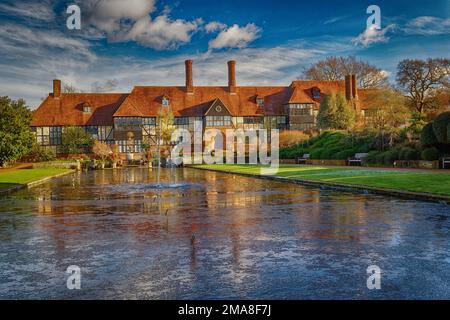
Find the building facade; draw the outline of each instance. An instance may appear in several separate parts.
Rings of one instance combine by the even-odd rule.
[[[357,88],[355,75],[348,75],[341,81],[294,81],[288,86],[238,86],[236,82],[235,69],[235,61],[228,61],[228,86],[194,86],[193,79],[192,60],[185,61],[186,79],[184,86],[137,86],[129,93],[62,93],[60,80],[53,80],[53,90],[33,114],[32,129],[40,145],[56,147],[61,144],[61,138],[64,128],[70,126],[80,126],[93,135],[94,138],[108,144],[118,144],[120,152],[141,153],[143,144],[156,144],[155,136],[158,128],[157,118],[161,108],[170,108],[174,115],[174,125],[178,128],[183,128],[193,131],[195,123],[201,121],[203,129],[216,128],[223,130],[229,128],[258,129],[305,130],[315,129],[320,103],[325,96],[333,92],[344,94],[358,112],[364,114],[365,110],[361,105],[359,97],[365,91]]]

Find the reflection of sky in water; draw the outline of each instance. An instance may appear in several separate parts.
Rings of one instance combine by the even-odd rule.
[[[116,176],[109,170],[66,176],[30,190],[23,190],[0,199],[0,298],[151,298],[158,299],[181,298],[348,298],[450,298],[450,236],[449,207],[445,205],[323,190],[282,183],[190,169],[171,169],[162,171],[162,188],[155,186],[156,173],[143,169],[117,170]],[[382,291],[371,291],[366,288],[366,267],[373,263],[382,268]],[[66,268],[73,264],[82,267],[82,291],[66,290]]]

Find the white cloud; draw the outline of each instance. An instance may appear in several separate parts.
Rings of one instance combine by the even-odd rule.
[[[402,30],[408,34],[431,35],[450,34],[450,18],[445,19],[431,16],[421,16],[412,20],[408,23],[406,25]]]
[[[5,57],[0,60],[0,95],[7,95],[15,99],[24,98],[34,109],[52,89],[52,79],[60,78],[65,84],[69,84],[86,92],[93,91],[103,91],[130,92],[134,85],[184,85],[184,59],[194,59],[194,85],[227,85],[227,60],[234,58],[237,62],[237,80],[239,85],[287,85],[300,74],[304,67],[316,60],[332,53],[338,55],[341,45],[334,46],[328,41],[325,46],[316,44],[312,46],[307,44],[292,44],[271,48],[245,48],[240,50],[220,51],[212,51],[207,55],[200,53],[188,56],[179,55],[151,60],[124,56],[104,56],[94,52],[88,41],[77,38],[68,37],[67,33],[43,29],[39,31],[22,26],[12,25],[2,25],[0,29],[0,56]]]
[[[170,10],[166,7],[161,14],[153,18],[150,16],[156,12],[155,0],[131,0],[127,1],[117,0],[89,0],[81,3],[83,12],[86,12],[88,24],[93,26],[105,34],[109,40],[118,42],[135,41],[144,46],[159,50],[170,49],[175,49],[180,45],[190,42],[192,35],[202,23],[201,18],[193,21],[188,21],[181,19],[172,20],[169,16]]]
[[[4,3],[0,4],[0,11],[10,15],[17,16],[39,20],[48,22],[54,20],[54,14],[50,0],[44,0],[37,2],[22,2]]]
[[[397,26],[395,24],[391,24],[386,27],[380,30],[378,30],[375,28],[368,28],[363,32],[351,41],[356,45],[361,45],[365,47],[368,47],[376,43],[384,43],[388,42],[390,38],[386,34]]]
[[[149,17],[142,18],[136,21],[132,28],[125,32],[121,32],[111,37],[111,40],[116,41],[135,41],[144,46],[150,47],[158,50],[169,49],[176,49],[181,44],[190,42],[193,31],[197,30],[198,26],[202,22],[198,20],[192,22],[188,22],[182,19],[172,20],[166,15],[162,15],[153,20]]]
[[[261,31],[262,30],[252,23],[248,23],[245,27],[240,27],[236,24],[220,32],[217,37],[209,42],[209,49],[235,48],[244,48],[248,46],[248,44],[258,38]]]
[[[214,21],[207,23],[204,28],[207,33],[212,33],[218,31],[224,30],[227,26],[226,24],[220,22]]]

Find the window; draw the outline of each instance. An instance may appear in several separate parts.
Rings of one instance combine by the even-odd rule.
[[[162,106],[164,107],[168,107],[169,105],[169,98],[168,98],[164,96],[162,99]]]
[[[115,130],[122,131],[137,131],[141,130],[142,121],[142,117],[115,117],[114,120],[114,124]]]
[[[84,105],[83,108],[83,112],[86,113],[91,113],[92,111],[91,107],[88,105]]]
[[[175,117],[174,120],[174,125],[178,126],[189,125],[189,118],[187,117]]]
[[[114,141],[113,136],[113,131],[111,126],[99,126],[97,130],[98,134],[98,139],[103,142],[108,143],[108,144],[113,142]]]
[[[48,145],[50,144],[49,133],[50,130],[49,127],[35,127],[35,131],[36,137],[37,142],[41,145]]]
[[[320,89],[316,88],[313,88],[312,91],[314,100],[315,99],[319,99],[321,98],[321,94]]]
[[[265,128],[270,129],[285,129],[286,127],[287,121],[287,117],[285,116],[268,116],[264,118],[264,120]]]
[[[260,96],[259,95],[256,99],[257,106],[259,107],[263,107],[264,105],[264,98]]]
[[[206,119],[206,126],[212,127],[221,126],[231,126],[231,117],[229,116],[207,116]]]
[[[62,142],[62,127],[58,126],[51,126],[53,127],[49,127],[49,141],[50,145],[60,145]]]
[[[142,118],[142,124],[145,125],[156,125],[156,117],[150,117],[146,118]]]
[[[262,117],[243,117],[243,123],[246,124],[253,124],[258,123],[258,124],[262,123],[263,119]]]
[[[125,140],[118,140],[120,141],[116,141],[116,142],[119,147],[119,152],[122,153],[138,153],[142,152],[142,141],[140,140],[133,140],[129,141]]]
[[[290,104],[288,105],[289,109],[303,109],[312,108],[313,106],[313,104],[311,103],[302,103],[300,104]]]

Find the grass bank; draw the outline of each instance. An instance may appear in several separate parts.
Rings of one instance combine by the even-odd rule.
[[[21,186],[25,186],[32,183],[48,178],[49,178],[74,171],[69,169],[51,168],[38,168],[34,169],[21,169],[10,171],[2,172],[0,169],[0,191],[3,191],[16,188]]]
[[[362,187],[366,187],[374,189],[395,190],[403,192],[409,192],[450,197],[450,173],[442,172],[426,172],[370,169],[336,168],[323,167],[319,166],[301,166],[281,165],[275,177],[302,181],[309,181],[318,182],[331,185],[336,185]],[[261,166],[255,165],[242,165],[224,164],[222,165],[196,165],[192,167],[235,173],[246,174],[259,176]]]

